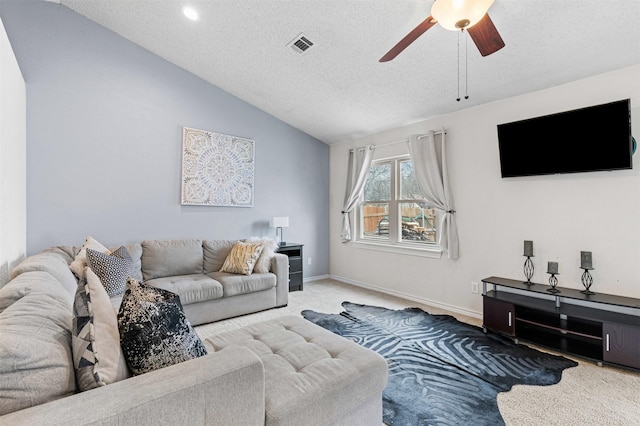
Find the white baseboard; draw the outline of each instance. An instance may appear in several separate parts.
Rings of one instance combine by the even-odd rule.
[[[397,297],[413,301],[463,315],[465,315],[473,318],[482,319],[482,313],[465,309],[459,307],[446,304],[436,301],[422,298],[409,294],[378,287],[373,285],[334,275],[329,275],[328,278],[348,284],[364,288]]]
[[[311,282],[316,281],[327,279],[331,278],[332,277],[328,274],[324,274],[326,275],[321,275],[317,276],[307,277],[303,279],[303,283]]]

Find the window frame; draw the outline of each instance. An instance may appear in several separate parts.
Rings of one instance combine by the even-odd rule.
[[[435,258],[441,258],[442,250],[437,242],[415,242],[403,240],[400,208],[403,203],[414,203],[424,200],[408,199],[399,199],[401,192],[400,184],[401,162],[406,161],[413,161],[408,154],[377,159],[372,161],[371,166],[387,163],[391,164],[390,183],[390,200],[379,200],[365,201],[363,192],[355,210],[355,238],[354,243],[356,247],[387,252]],[[364,221],[363,206],[369,203],[388,203],[389,229],[388,238],[364,235]],[[436,223],[439,223],[439,212],[436,216]],[[437,226],[435,232],[439,232]]]

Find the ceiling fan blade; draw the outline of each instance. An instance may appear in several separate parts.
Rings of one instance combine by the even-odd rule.
[[[493,23],[488,14],[486,14],[477,24],[467,29],[469,34],[483,57],[494,53],[504,47],[505,44]]]
[[[386,62],[392,60],[412,43],[420,36],[430,28],[435,25],[436,21],[430,16],[422,22],[415,28],[409,33],[380,59],[379,62]]]

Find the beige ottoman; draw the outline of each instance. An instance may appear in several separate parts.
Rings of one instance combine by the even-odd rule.
[[[265,371],[265,425],[275,425],[309,426],[316,425],[382,425],[382,393],[387,381],[388,369],[385,359],[376,353],[297,316],[284,316],[278,318],[216,335],[206,339],[205,344],[210,351],[218,351],[233,345],[239,345],[250,349],[262,359]]]

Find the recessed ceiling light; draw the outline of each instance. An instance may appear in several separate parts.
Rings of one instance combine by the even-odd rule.
[[[184,6],[182,9],[183,14],[189,19],[195,21],[199,20],[199,14],[197,10],[190,6]]]

